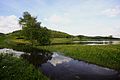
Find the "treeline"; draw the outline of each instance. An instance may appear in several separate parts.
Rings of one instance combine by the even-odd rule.
[[[79,36],[75,36],[77,37],[81,40],[120,40],[120,38],[116,38],[111,35],[103,37],[104,36],[96,36],[92,37],[90,36],[78,35]]]
[[[0,33],[0,36],[4,36],[5,34],[4,33]]]

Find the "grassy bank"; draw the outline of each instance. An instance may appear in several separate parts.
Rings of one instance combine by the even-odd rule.
[[[0,55],[0,80],[50,80],[45,76],[43,75],[41,71],[37,69],[31,64],[30,64],[26,61],[20,58],[13,57],[9,55],[1,55],[1,52]],[[29,52],[33,50],[34,48],[31,46],[30,45],[29,41],[26,41],[22,39],[16,39],[15,36],[7,35],[3,36],[0,36],[0,48],[11,48],[16,50],[21,51]]]
[[[118,70],[120,70],[120,45],[95,45],[97,46],[93,45],[95,46],[85,45],[56,45],[52,46],[43,46],[45,47],[41,46],[43,47],[39,46],[38,48],[40,48],[47,49],[47,50],[59,52],[64,53],[64,55],[69,56],[75,59],[82,60],[92,63],[107,67]]]
[[[64,53],[64,55],[69,56],[75,59],[82,60],[92,63],[107,67],[112,68],[118,70],[120,70],[120,45],[96,45],[96,46],[85,45],[73,44],[75,45],[70,44],[72,45],[59,45],[43,46],[35,46],[34,44],[34,48],[45,49],[49,50],[50,51],[55,51]],[[26,44],[30,44],[29,41],[26,41],[21,39],[17,39],[13,36],[7,36],[7,38],[2,37],[0,40],[3,42],[0,43],[0,47],[3,47],[12,48],[17,50],[28,51],[33,49]],[[71,39],[63,38],[54,38],[52,42],[53,43],[64,43],[73,41]],[[21,45],[22,43],[22,47]],[[24,45],[25,43],[25,47]]]
[[[72,38],[54,38],[50,41],[53,41],[51,42],[52,44],[59,43],[68,43],[72,42]]]
[[[43,75],[39,70],[35,69],[35,67],[34,66],[30,64],[26,61],[20,58],[17,58],[7,54],[0,54],[0,79],[3,80],[48,80],[48,78]]]

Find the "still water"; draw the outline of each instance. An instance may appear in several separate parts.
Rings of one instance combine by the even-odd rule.
[[[52,45],[61,45],[74,44],[87,45],[105,45],[116,44],[120,44],[120,41],[71,41],[73,42],[63,43],[52,43]]]
[[[11,55],[11,52],[14,56],[18,57],[22,57],[27,60],[37,68],[39,68],[43,73],[44,74],[50,78],[52,80],[120,80],[120,74],[116,71],[112,69],[107,68],[99,66],[98,66],[94,64],[87,63],[83,61],[75,60],[69,57],[64,56],[60,53],[59,52],[55,52],[51,53],[46,51],[44,52],[45,51],[40,52],[34,51],[32,53],[28,53],[12,50],[14,49],[10,49],[4,48],[5,49],[0,49],[0,53],[2,52],[6,53],[10,53]]]

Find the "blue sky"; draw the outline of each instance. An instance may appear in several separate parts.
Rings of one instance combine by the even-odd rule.
[[[76,35],[80,34],[80,35],[99,36],[105,36],[112,35],[116,37],[120,37],[120,0],[3,0],[1,1],[0,2],[0,32],[2,32],[6,33],[11,32],[15,30],[21,29],[21,28],[18,23],[19,16],[20,17],[21,17],[23,12],[27,11],[31,13],[33,16],[37,16],[38,20],[42,22],[42,25],[47,27],[47,28],[56,30],[66,32],[70,34]]]

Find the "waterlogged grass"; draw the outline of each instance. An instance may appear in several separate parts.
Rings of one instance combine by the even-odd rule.
[[[74,41],[79,41],[79,38],[77,37],[73,38],[53,38],[51,41],[52,44],[61,43],[66,43],[64,44],[68,43],[72,43]]]
[[[120,45],[95,45],[97,46],[93,45],[95,46],[91,45],[55,45],[51,46],[43,46],[45,47],[41,46],[43,47],[39,46],[39,48],[41,48],[46,49],[52,51],[60,52],[67,56],[69,56],[75,59],[82,60],[92,63],[107,67],[112,68],[118,70],[120,70]]]
[[[10,55],[6,54],[0,54],[0,80],[48,80],[48,78],[43,75],[39,70],[35,69],[35,67],[27,62],[27,61],[22,60],[24,59],[14,57]]]
[[[72,38],[53,38],[51,43],[53,44],[56,43],[68,43],[72,42]]]

